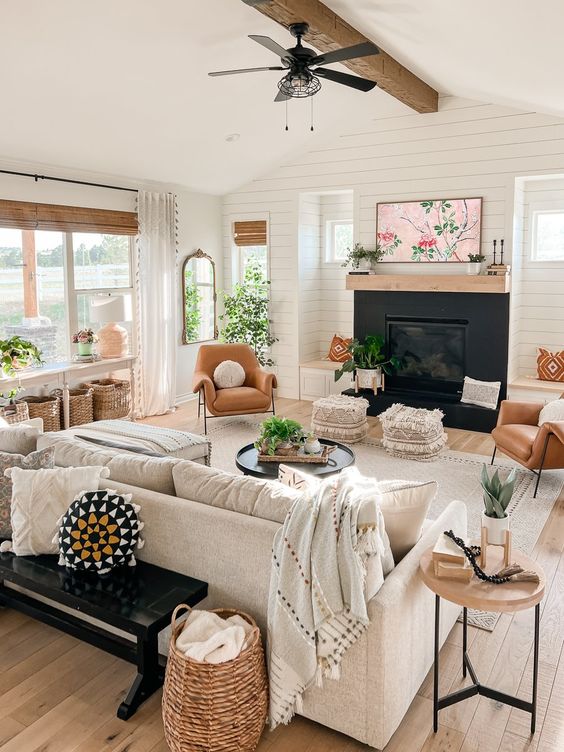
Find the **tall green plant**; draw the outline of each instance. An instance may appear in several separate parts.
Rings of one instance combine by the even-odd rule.
[[[278,339],[273,337],[270,329],[268,289],[270,281],[266,280],[258,264],[252,262],[246,268],[243,282],[235,284],[232,295],[222,292],[224,307],[224,313],[219,318],[225,324],[220,334],[221,341],[232,343],[245,343],[252,347],[260,364],[264,366],[271,366],[275,363],[269,356],[270,347]]]
[[[186,269],[185,276],[185,334],[187,342],[193,341],[197,341],[200,337],[201,310],[200,309],[201,297],[199,294],[197,286],[194,281],[192,271]]]
[[[344,362],[341,368],[335,372],[335,381],[337,381],[346,373],[350,373],[357,369],[372,369],[381,368],[386,374],[390,374],[393,369],[401,368],[402,364],[402,360],[394,356],[387,359],[385,353],[385,339],[380,335],[367,335],[364,342],[354,339],[347,348],[352,357],[348,360]]]
[[[490,477],[488,473],[487,467],[484,463],[482,467],[481,478],[481,484],[483,491],[483,496],[486,516],[494,518],[504,518],[508,516],[506,511],[512,497],[516,480],[516,467],[511,471],[505,481],[500,481],[498,470]]]

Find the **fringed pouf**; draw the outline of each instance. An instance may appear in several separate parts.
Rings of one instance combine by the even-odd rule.
[[[347,443],[355,443],[364,439],[368,431],[368,425],[366,417],[367,408],[369,403],[366,399],[339,395],[334,395],[316,400],[313,404],[311,428],[317,436]]]
[[[409,459],[422,460],[432,459],[439,455],[447,440],[447,435],[444,431],[442,422],[443,412],[437,409],[431,410],[410,407],[400,404],[395,404],[387,410],[378,416],[383,429],[383,435],[382,444],[389,453],[395,456]]]

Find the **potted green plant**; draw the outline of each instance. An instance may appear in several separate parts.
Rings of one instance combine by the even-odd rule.
[[[261,424],[261,432],[254,445],[257,450],[261,453],[270,455],[279,454],[287,454],[291,452],[294,446],[299,445],[303,439],[304,433],[302,425],[296,421],[286,418],[276,416],[272,416]]]
[[[12,378],[19,371],[32,366],[39,366],[43,364],[41,351],[33,343],[18,336],[14,336],[0,341],[0,350],[1,366],[0,375],[4,378]]]
[[[341,266],[346,267],[350,265],[353,269],[370,269],[374,271],[376,265],[387,252],[377,244],[373,250],[364,248],[360,243],[356,243],[352,249],[347,249],[347,256]]]
[[[78,345],[78,354],[82,356],[91,356],[93,351],[93,344],[98,341],[98,338],[91,328],[85,328],[72,335],[72,342]]]
[[[482,526],[488,529],[488,539],[490,543],[501,545],[505,540],[505,532],[510,526],[510,520],[507,510],[512,497],[516,481],[516,467],[512,470],[503,482],[500,478],[497,468],[490,478],[487,467],[484,463],[481,474],[481,484],[483,492],[484,508],[482,515]]]
[[[382,385],[382,373],[391,374],[393,370],[400,368],[402,364],[401,359],[394,356],[386,359],[385,350],[385,339],[380,335],[367,335],[363,343],[355,338],[347,348],[352,357],[343,363],[341,368],[335,372],[335,381],[337,381],[346,373],[356,372],[358,388],[371,389]]]
[[[482,264],[485,260],[486,256],[479,254],[468,254],[467,271],[467,275],[480,275],[482,268]]]

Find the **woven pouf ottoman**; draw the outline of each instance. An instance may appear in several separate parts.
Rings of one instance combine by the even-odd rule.
[[[355,443],[360,441],[367,435],[368,427],[366,416],[368,401],[363,398],[348,397],[341,395],[333,395],[316,400],[313,404],[311,428],[313,432],[319,437],[350,443]]]
[[[409,459],[422,460],[427,460],[437,457],[447,442],[447,435],[444,431],[442,422],[443,414],[439,409],[431,410],[409,407],[402,404],[395,404],[387,410],[378,416],[382,426],[383,432],[382,444],[387,452],[395,456]]]

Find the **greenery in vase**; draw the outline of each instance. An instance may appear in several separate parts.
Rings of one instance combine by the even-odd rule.
[[[225,324],[220,334],[220,338],[223,342],[234,343],[246,343],[253,349],[259,363],[263,366],[271,366],[275,363],[269,356],[270,347],[278,339],[273,337],[270,329],[268,287],[271,282],[265,279],[262,271],[257,263],[251,263],[246,268],[243,282],[235,284],[232,295],[223,292],[224,312],[219,318]]]
[[[41,357],[42,353],[33,343],[18,336],[14,336],[8,339],[0,340],[1,371],[4,376],[11,377],[15,376],[17,371],[31,366],[39,366],[43,364]]]
[[[485,463],[482,468],[481,477],[481,484],[483,491],[483,497],[485,510],[485,516],[493,518],[503,518],[508,517],[507,510],[513,494],[516,481],[516,467],[511,471],[505,481],[500,480],[498,470],[490,477]]]
[[[387,374],[391,374],[393,370],[398,369],[402,367],[402,360],[394,356],[387,359],[385,353],[385,339],[380,335],[367,335],[363,343],[356,339],[354,339],[347,348],[352,357],[343,363],[341,368],[335,372],[335,381],[337,381],[346,373],[350,373],[357,369],[362,369],[371,370],[380,368]]]
[[[359,267],[361,261],[368,261],[372,264],[378,262],[389,252],[377,243],[376,247],[372,250],[366,249],[359,243],[356,243],[352,249],[347,249],[347,255],[344,262],[340,265],[343,267],[352,266],[353,270]]]
[[[185,275],[185,325],[186,341],[197,341],[200,337],[200,330],[201,316],[200,309],[201,297],[199,294],[197,286],[194,281],[194,277],[193,272],[187,269]]]
[[[486,260],[486,256],[481,254],[468,254],[468,262],[473,263],[481,263]]]
[[[266,453],[270,455],[274,455],[278,446],[285,443],[298,444],[304,439],[304,431],[302,426],[299,422],[286,418],[274,416],[264,421],[261,425],[261,432],[254,445],[256,449],[260,452],[266,449]]]

